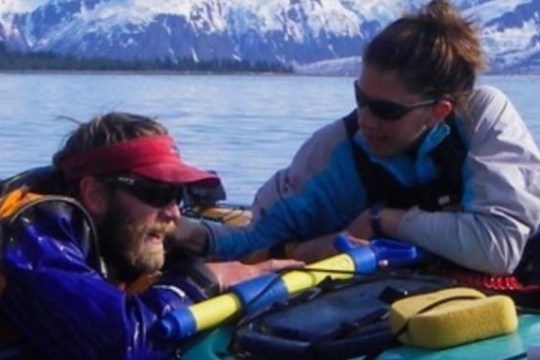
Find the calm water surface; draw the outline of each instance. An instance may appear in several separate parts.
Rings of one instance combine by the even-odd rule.
[[[76,125],[62,118],[66,116],[85,121],[94,115],[110,111],[128,111],[156,117],[166,125],[177,140],[183,157],[189,162],[204,168],[216,170],[222,176],[230,202],[249,203],[257,188],[276,170],[287,165],[295,151],[313,130],[347,113],[354,106],[352,78],[281,76],[170,75],[106,74],[29,74],[0,74],[0,179],[28,168],[49,163],[51,156],[59,147],[67,134]],[[540,106],[536,94],[540,93],[540,77],[536,76],[484,77],[481,82],[500,87],[508,94],[531,129],[536,140],[540,143]]]

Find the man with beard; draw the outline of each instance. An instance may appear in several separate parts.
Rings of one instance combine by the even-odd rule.
[[[184,268],[182,272],[162,270],[166,259],[165,238],[181,217],[178,206],[185,185],[212,186],[219,183],[219,179],[213,174],[196,169],[183,163],[173,140],[162,125],[147,117],[124,113],[110,113],[80,125],[67,140],[64,147],[53,156],[53,166],[24,173],[3,183],[0,205],[1,232],[0,237],[0,312],[27,342],[43,357],[55,359],[153,359],[170,358],[178,349],[178,344],[167,344],[153,339],[152,326],[164,312],[204,299],[206,287],[200,285],[201,274],[214,275],[222,289],[247,278],[299,264],[293,261],[271,261],[248,266],[235,262],[204,265],[191,259],[188,265],[167,261],[170,269]]]

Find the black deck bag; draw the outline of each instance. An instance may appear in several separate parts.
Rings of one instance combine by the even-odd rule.
[[[391,303],[404,297],[453,286],[453,282],[445,278],[423,276],[407,273],[386,273],[377,275],[358,277],[351,280],[324,281],[318,286],[289,299],[275,304],[267,310],[240,321],[233,343],[234,352],[242,357],[253,359],[319,359],[346,359],[356,356],[375,356],[383,350],[399,345],[397,341],[391,333],[388,318],[388,313]]]

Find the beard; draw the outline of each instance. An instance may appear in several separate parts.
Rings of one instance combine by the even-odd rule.
[[[109,209],[97,226],[97,230],[101,254],[108,268],[113,269],[120,282],[132,282],[142,275],[153,274],[160,270],[164,263],[165,253],[163,242],[157,244],[150,241],[152,237],[161,237],[162,242],[167,233],[171,231],[174,225],[169,222],[155,222],[150,224],[139,221],[131,217],[129,209],[120,205],[117,200],[111,199]]]

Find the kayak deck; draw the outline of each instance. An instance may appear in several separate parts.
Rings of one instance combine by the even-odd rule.
[[[408,359],[431,360],[468,360],[486,359],[501,360],[511,358],[520,354],[526,353],[530,345],[536,344],[540,344],[540,315],[525,314],[519,316],[519,323],[517,331],[511,334],[492,338],[467,344],[460,346],[435,351],[411,346],[406,346],[390,349],[379,355],[378,360],[403,360]]]

